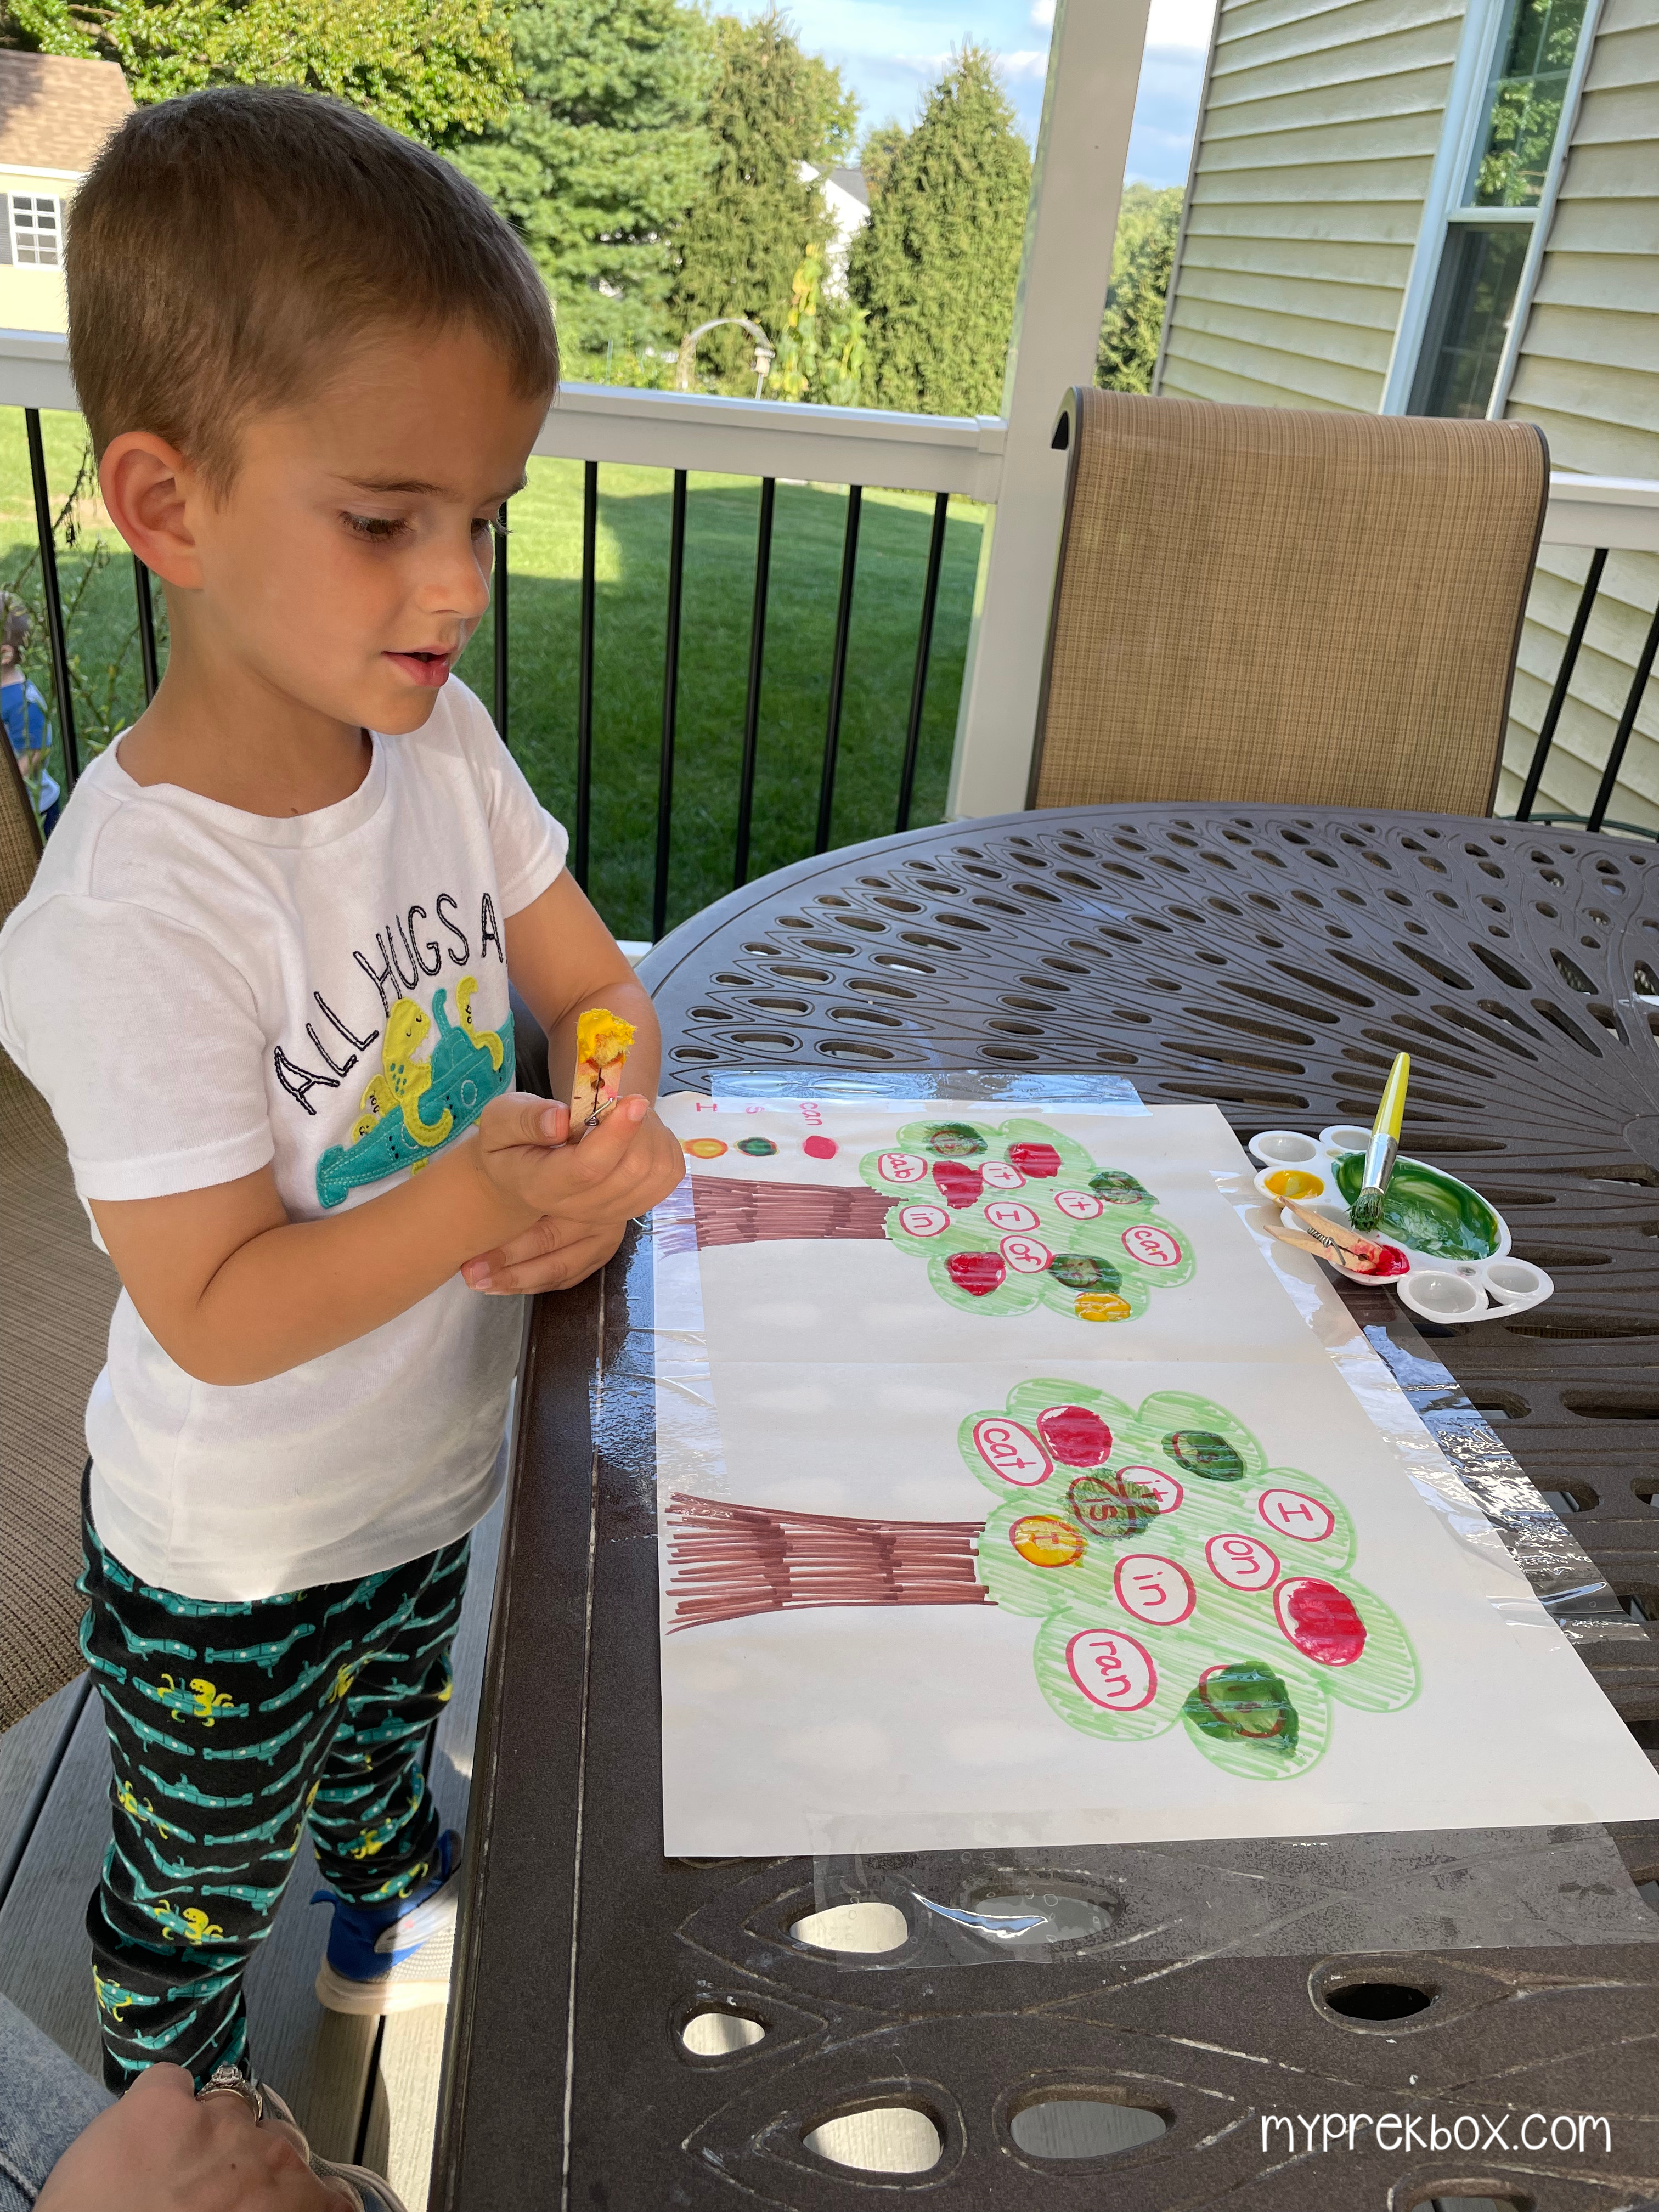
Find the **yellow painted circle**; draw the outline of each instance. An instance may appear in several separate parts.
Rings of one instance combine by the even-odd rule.
[[[714,1159],[724,1154],[728,1149],[725,1141],[714,1138],[695,1138],[683,1141],[683,1148],[689,1156],[702,1159]]]
[[[1010,1539],[1016,1551],[1030,1564],[1044,1569],[1068,1565],[1081,1559],[1086,1548],[1086,1539],[1082,1532],[1068,1522],[1050,1515],[1029,1515],[1017,1521],[1011,1528]]]
[[[1079,1318],[1095,1322],[1109,1322],[1130,1317],[1132,1310],[1128,1303],[1117,1294],[1100,1291],[1086,1291],[1079,1294],[1074,1302],[1074,1312]]]
[[[1324,1188],[1322,1178],[1298,1169],[1283,1169],[1266,1177],[1266,1188],[1274,1195],[1287,1200],[1300,1200],[1320,1194]]]

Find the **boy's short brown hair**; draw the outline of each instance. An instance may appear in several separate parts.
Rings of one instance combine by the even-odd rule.
[[[71,205],[66,256],[71,371],[98,455],[120,433],[144,429],[164,438],[220,486],[234,476],[237,431],[248,415],[303,399],[353,342],[376,325],[474,326],[497,344],[519,394],[553,397],[559,360],[547,290],[523,246],[482,193],[447,161],[352,108],[323,95],[283,88],[213,88],[135,111],[105,145]]]

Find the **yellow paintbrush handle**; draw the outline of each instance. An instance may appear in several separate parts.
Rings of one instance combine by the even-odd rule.
[[[1386,1134],[1397,1144],[1401,1135],[1410,1070],[1410,1055],[1402,1051],[1396,1055],[1385,1086],[1373,1127],[1373,1135]]]

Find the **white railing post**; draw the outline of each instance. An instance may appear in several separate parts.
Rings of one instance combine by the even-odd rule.
[[[999,502],[983,536],[947,808],[953,818],[1009,811],[1024,805],[1064,488],[1065,457],[1051,450],[1052,432],[1065,390],[1092,380],[1146,35],[1149,0],[1058,0],[1003,397],[1006,428]]]

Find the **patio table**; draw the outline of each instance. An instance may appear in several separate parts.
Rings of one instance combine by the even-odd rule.
[[[896,2188],[955,2206],[1190,2208],[1289,2212],[1498,2196],[1548,2212],[1627,2206],[1659,2191],[1652,2057],[1659,2031],[1659,1944],[1188,1959],[1155,1976],[1089,1958],[954,1972],[934,1958],[838,1961],[791,1942],[790,1923],[814,1907],[811,1862],[670,1863],[661,1856],[649,1236],[635,1232],[602,1279],[535,1305],[486,1688],[433,2203],[447,2207],[849,2207]],[[1659,1747],[1659,1648],[1638,1620],[1659,1617],[1659,854],[1632,842],[1498,821],[1241,805],[1073,809],[932,828],[807,860],[737,891],[677,929],[643,963],[665,1031],[665,1087],[701,1088],[732,1067],[1125,1073],[1149,1105],[1214,1099],[1238,1133],[1369,1119],[1394,1052],[1413,1055],[1407,1149],[1478,1183],[1510,1218],[1517,1251],[1555,1276],[1555,1299],[1517,1318],[1416,1337],[1391,1295],[1359,1289],[1354,1308],[1461,1467],[1482,1480],[1521,1550],[1547,1517],[1498,1436],[1583,1545],[1550,1601],[1641,1741]],[[1111,2159],[1028,2157],[1009,2131],[1021,2100],[1069,2075],[1153,2084],[1168,2134]],[[927,2173],[872,2175],[815,2159],[800,2137],[826,2115],[885,2097],[926,2105],[942,2130],[944,2154]],[[1612,2154],[1435,2144],[1430,2115],[1502,2110],[1609,2115]],[[1310,2155],[1262,2141],[1261,2114],[1341,2109],[1419,2116],[1402,2148]],[[705,2002],[747,2006],[768,2027],[750,2050],[693,2057],[677,2030]],[[1659,1824],[1614,1835],[1638,1882],[1659,1876]],[[1350,2017],[1328,1999],[1366,1975],[1407,1994]]]

